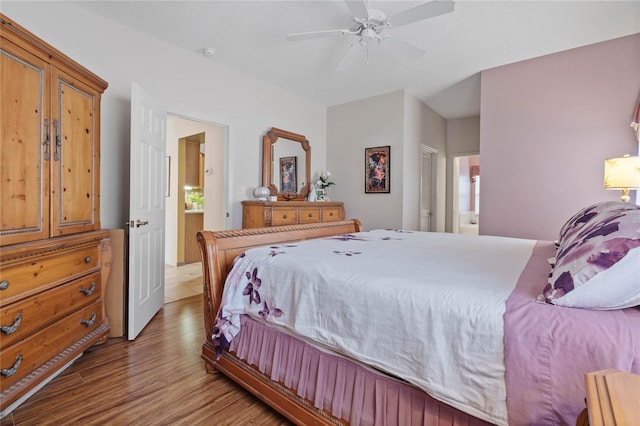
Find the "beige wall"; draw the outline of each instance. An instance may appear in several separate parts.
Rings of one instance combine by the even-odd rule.
[[[437,226],[444,230],[444,181],[446,150],[445,136],[446,132],[445,120],[419,100],[402,90],[331,107],[327,111],[327,167],[337,185],[331,188],[331,200],[345,201],[346,218],[357,218],[361,220],[365,229],[388,228],[419,229],[419,175],[420,145],[424,144],[437,149],[441,154],[439,177],[434,197],[439,197],[442,205],[441,222],[437,218]],[[364,194],[364,152],[366,147],[391,146],[390,176],[390,194]]]
[[[332,174],[332,180],[337,184],[329,190],[331,199],[345,202],[346,218],[357,218],[361,220],[365,229],[392,227],[398,228],[402,226],[402,147],[404,119],[403,115],[404,91],[397,91],[391,93],[330,107],[327,111],[327,168]],[[365,148],[390,145],[390,173],[391,177],[389,194],[364,194]]]

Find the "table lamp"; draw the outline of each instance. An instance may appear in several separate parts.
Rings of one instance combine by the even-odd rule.
[[[640,156],[631,156],[627,154],[622,157],[605,159],[604,182],[605,189],[614,189],[621,190],[622,194],[621,199],[624,203],[630,201],[629,190],[640,188]]]

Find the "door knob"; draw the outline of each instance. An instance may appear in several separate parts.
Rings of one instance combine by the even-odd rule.
[[[128,221],[126,222],[126,226],[135,227],[133,226],[138,227],[146,225],[150,222],[146,221],[144,221],[136,220],[135,223],[132,221]]]

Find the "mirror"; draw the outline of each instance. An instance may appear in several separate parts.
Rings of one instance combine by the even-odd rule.
[[[305,136],[272,127],[263,137],[263,185],[269,188],[271,195],[276,195],[279,200],[291,200],[304,201],[309,191],[310,185],[310,171],[311,155],[309,143]]]

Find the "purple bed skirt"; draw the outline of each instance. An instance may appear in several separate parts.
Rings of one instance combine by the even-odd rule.
[[[436,400],[417,388],[352,362],[336,355],[325,352],[292,336],[280,332],[243,316],[240,334],[231,343],[230,351],[242,360],[252,365],[272,380],[280,383],[321,410],[327,411],[336,417],[355,425],[449,425],[456,426],[489,425],[490,423],[480,420]]]

